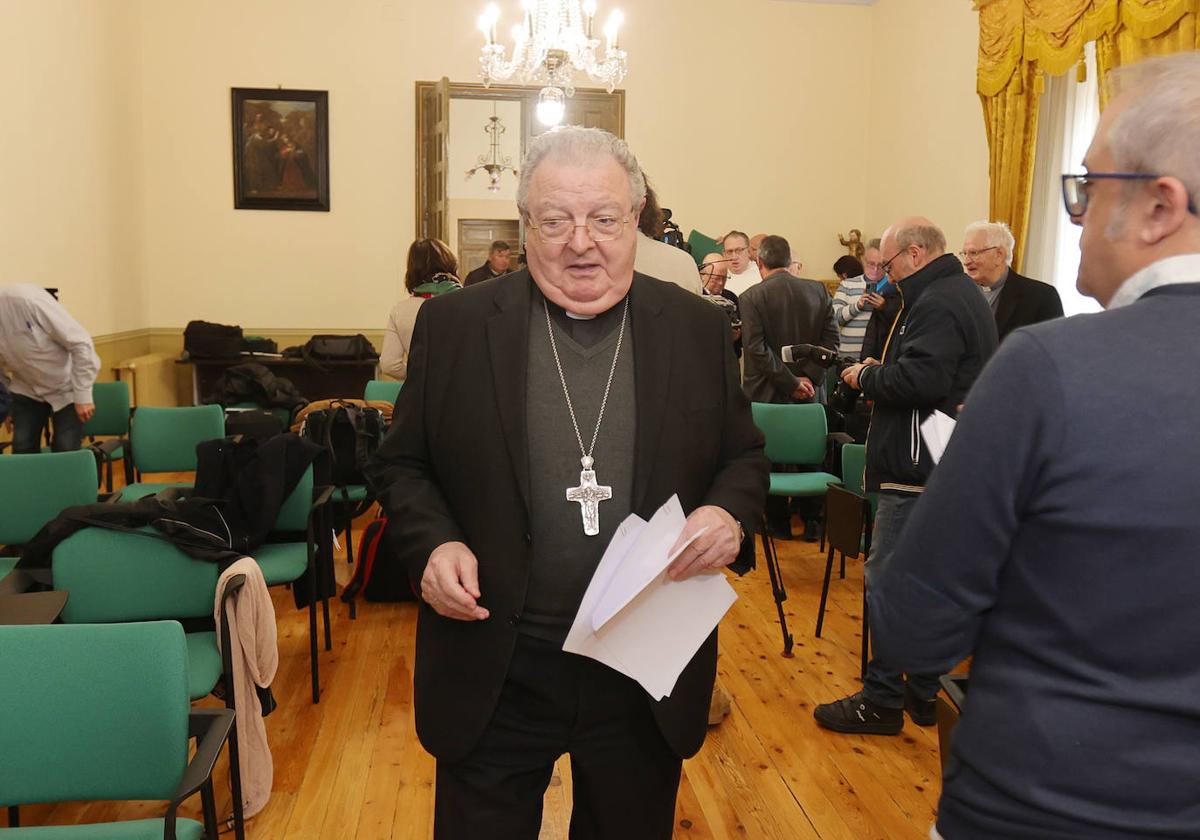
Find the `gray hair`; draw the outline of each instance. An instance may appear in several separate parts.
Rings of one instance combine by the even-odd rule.
[[[868,240],[866,244],[865,249],[866,250],[874,249],[881,252],[881,239],[877,237]]]
[[[964,229],[964,238],[980,231],[984,234],[987,247],[997,247],[1003,251],[1006,264],[1011,265],[1015,246],[1015,239],[1008,225],[1003,222],[991,222],[984,219],[971,223]]]
[[[912,225],[896,229],[894,236],[897,247],[897,252],[903,251],[913,245],[921,246],[930,256],[937,256],[945,253],[946,247],[946,240],[942,231],[937,227],[930,225]]]
[[[625,141],[602,129],[576,126],[561,126],[532,139],[523,161],[517,191],[517,207],[522,214],[528,215],[528,202],[530,183],[537,168],[544,160],[551,157],[573,163],[593,162],[596,158],[607,155],[614,159],[625,171],[628,177],[632,202],[631,209],[638,209],[646,195],[646,183],[638,162]]]
[[[790,246],[787,240],[781,236],[775,235],[767,235],[760,244],[758,251],[758,260],[768,269],[787,269],[791,262],[791,253]]]
[[[1109,88],[1112,98],[1135,89],[1137,94],[1122,113],[1117,116],[1110,127],[1108,142],[1117,168],[1122,171],[1175,177],[1183,183],[1193,207],[1200,205],[1200,156],[1196,153],[1200,144],[1200,52],[1190,51],[1152,59],[1118,69],[1109,74]]]

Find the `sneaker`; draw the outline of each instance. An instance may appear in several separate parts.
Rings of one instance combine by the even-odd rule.
[[[814,716],[820,726],[834,731],[848,733],[880,735],[895,735],[901,732],[904,721],[903,710],[883,707],[871,702],[861,691],[844,699],[816,706]]]
[[[923,727],[934,726],[937,722],[937,712],[936,699],[922,700],[913,693],[907,684],[904,693],[904,707],[910,719],[916,724]]]

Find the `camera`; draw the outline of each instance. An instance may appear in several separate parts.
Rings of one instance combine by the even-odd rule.
[[[713,295],[706,292],[701,297],[720,308],[726,315],[730,322],[731,328],[738,328],[742,325],[737,308],[733,302],[720,295]]]
[[[841,355],[825,347],[807,344],[799,344],[781,347],[781,358],[785,363],[804,362],[811,362],[825,369],[836,366],[839,382],[833,393],[829,395],[827,400],[829,408],[844,416],[852,414],[860,394],[844,382],[840,381],[840,374],[852,365],[858,364],[860,360],[853,357]]]
[[[672,211],[667,208],[662,208],[661,211],[663,222],[663,233],[660,240],[667,244],[680,249],[690,254],[692,249],[689,243],[687,243],[677,223],[672,220]]]

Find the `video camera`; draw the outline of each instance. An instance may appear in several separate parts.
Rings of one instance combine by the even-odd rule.
[[[844,416],[852,413],[859,396],[859,392],[850,387],[844,382],[840,381],[840,374],[852,365],[858,364],[860,360],[853,357],[840,355],[834,351],[818,345],[804,344],[781,346],[781,356],[784,363],[811,362],[825,369],[836,366],[839,377],[839,382],[833,393],[828,398],[828,404],[831,409]]]
[[[664,231],[661,239],[665,243],[678,248],[690,254],[692,249],[689,243],[687,243],[677,223],[672,220],[672,211],[667,208],[662,208],[661,211],[663,222]]]

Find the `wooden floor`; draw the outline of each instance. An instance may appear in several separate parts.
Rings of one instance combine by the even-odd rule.
[[[732,582],[740,597],[722,623],[719,679],[732,696],[732,714],[711,732],[700,754],[685,763],[677,808],[675,838],[791,840],[815,838],[846,840],[924,838],[934,817],[940,786],[936,731],[907,722],[900,737],[845,736],[823,731],[812,720],[813,706],[858,690],[862,561],[850,561],[845,581],[834,578],[823,639],[812,638],[824,560],[814,545],[796,542],[778,544],[790,599],[785,606],[796,637],[795,658],[783,659],[777,621],[764,568]],[[321,654],[322,702],[313,706],[309,693],[306,613],[293,608],[290,591],[274,591],[280,634],[280,668],[273,688],[280,707],[266,719],[275,762],[274,791],[269,805],[247,824],[249,838],[356,838],[360,840],[430,838],[435,764],[417,742],[413,728],[412,671],[416,609],[412,604],[360,604],[357,621],[349,620],[346,605],[334,601],[333,650]],[[90,822],[161,815],[160,803],[73,803],[22,808],[23,824]],[[546,795],[542,840],[566,840],[570,812],[570,780],[565,760],[560,762]],[[219,768],[218,806],[227,815],[230,801],[224,758]],[[346,580],[352,568],[342,559],[337,563],[339,580]],[[186,815],[198,815],[198,796]]]

